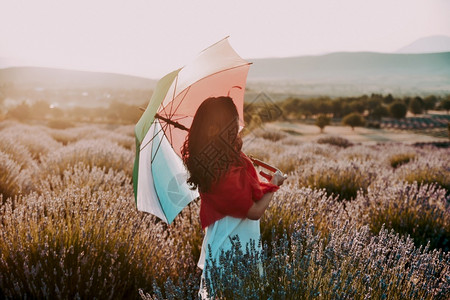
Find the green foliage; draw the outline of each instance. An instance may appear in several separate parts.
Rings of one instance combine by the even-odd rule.
[[[400,119],[405,117],[407,112],[407,107],[404,103],[399,101],[394,101],[389,107],[389,111],[392,117],[397,118],[395,119]]]
[[[330,125],[330,118],[323,114],[320,114],[317,118],[315,124],[317,126],[320,128],[321,132],[323,132],[323,128],[324,130],[325,126]]]
[[[429,185],[427,184],[419,186],[416,182],[412,184],[404,184],[399,187],[393,188],[390,186],[378,186],[369,193],[368,198],[368,205],[371,212],[368,216],[371,230],[376,234],[384,226],[388,229],[392,229],[399,234],[408,235],[412,238],[417,247],[428,245],[432,249],[441,249],[448,252],[450,249],[450,215],[448,212],[450,205],[445,198],[446,191],[433,184]]]
[[[447,99],[442,100],[439,105],[439,108],[443,110],[446,110],[448,115],[450,108],[450,99],[447,98]]]
[[[50,114],[52,109],[50,107],[49,103],[43,100],[38,100],[32,104],[30,109],[32,115],[30,116],[36,119],[46,119],[46,117]]]
[[[265,128],[259,128],[252,133],[257,137],[261,137],[261,138],[275,142],[281,140],[287,136],[287,134],[281,131]]]
[[[434,109],[438,100],[438,98],[436,96],[432,95],[428,96],[423,100],[423,107],[426,112],[429,110],[430,110]]]
[[[393,168],[396,168],[400,166],[409,162],[415,158],[415,154],[411,153],[400,153],[402,154],[397,154],[393,155],[389,158],[390,164]]]
[[[414,97],[409,103],[409,109],[414,115],[421,114],[423,111],[423,105],[424,107],[423,100],[419,97]]]
[[[366,192],[369,185],[373,182],[376,177],[376,173],[372,170],[368,170],[366,166],[357,161],[351,161],[347,164],[343,164],[338,162],[330,162],[327,169],[319,169],[314,167],[310,170],[306,171],[299,177],[298,182],[300,186],[310,187],[316,189],[324,189],[328,195],[332,195],[337,196],[339,200],[348,200],[355,199],[359,191]]]
[[[9,118],[17,120],[21,122],[24,122],[29,120],[31,115],[31,110],[29,105],[24,102],[11,109],[7,112],[6,117]]]
[[[345,148],[352,146],[352,143],[348,140],[344,138],[337,136],[325,136],[327,137],[322,137],[317,140],[317,143],[322,144],[328,144],[340,147]]]
[[[393,97],[391,94],[385,95],[372,93],[370,96],[364,95],[357,97],[340,97],[333,99],[325,97],[318,97],[305,99],[292,97],[280,102],[280,107],[285,115],[295,119],[316,117],[322,114],[329,115],[333,114],[333,118],[342,118],[347,115],[353,113],[367,114],[368,118],[374,120],[380,120],[381,118],[390,116],[400,119],[405,117],[409,107],[413,113],[418,114],[435,108],[437,103],[440,103],[439,108],[444,109],[447,100],[438,96],[430,95],[423,99],[419,96],[415,97]]]
[[[18,194],[21,188],[20,185],[20,167],[6,154],[0,151],[0,196],[3,195],[3,199],[5,200]],[[2,204],[2,201],[0,201],[0,204]]]
[[[52,120],[47,123],[47,126],[54,129],[65,129],[69,128],[74,127],[74,126],[73,122],[61,119],[57,120]]]
[[[126,124],[134,124],[138,121],[142,114],[138,107],[134,105],[128,105],[128,104],[116,101],[113,101],[109,106],[109,108],[105,111],[103,111],[99,114],[106,116],[109,120],[113,121],[117,121],[117,120],[121,121]]]
[[[427,161],[423,160],[419,160],[413,165],[409,165],[404,166],[399,170],[403,180],[404,180],[410,183],[418,182],[420,184],[436,184],[450,192],[450,169],[448,165],[442,164],[431,164]],[[407,168],[405,167],[410,166]]]
[[[303,101],[297,98],[288,98],[281,103],[281,107],[287,116],[291,115],[295,115],[299,112],[301,107],[300,102]]]
[[[390,94],[387,95],[387,96],[383,98],[383,102],[386,104],[390,104],[394,101],[394,97]]]
[[[363,116],[361,114],[357,113],[352,113],[348,115],[347,115],[342,119],[342,123],[345,125],[350,126],[354,131],[354,127],[363,126],[365,125],[365,120]]]
[[[387,107],[381,105],[376,107],[370,112],[369,117],[370,117],[377,120],[380,120],[381,118],[389,116],[389,112]]]
[[[263,125],[263,123],[259,115],[255,114],[244,114],[245,124],[246,125],[241,132],[241,135],[245,136],[246,135],[258,128],[261,128]]]

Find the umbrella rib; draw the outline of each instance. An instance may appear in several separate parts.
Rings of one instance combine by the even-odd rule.
[[[155,151],[155,156],[151,159],[151,163],[153,163],[153,162],[156,157],[156,155],[162,143],[164,137],[162,137],[159,142],[157,147]],[[168,125],[167,123],[163,126],[167,127]],[[164,129],[162,125],[161,129],[162,127],[161,131],[162,130]],[[161,132],[160,130],[158,133],[158,135],[160,131]]]
[[[149,143],[153,141],[153,140],[156,136],[157,135],[164,129],[162,128],[160,129],[159,129],[157,133],[142,147],[141,146],[140,151],[142,151]]]
[[[184,94],[183,98],[182,98],[177,106],[174,111],[172,115],[170,116],[172,117],[178,109],[179,107],[186,97],[191,87],[190,85],[188,88],[187,86],[186,92]]]
[[[186,92],[180,102],[174,110],[173,109],[174,99],[175,101],[176,88],[178,80],[178,76],[177,75],[174,89],[174,93],[172,99],[172,100],[170,103],[170,108],[168,114],[165,108],[164,106],[162,109],[166,115],[168,115],[168,119],[172,119],[172,118],[175,114],[175,113],[178,109],[181,103],[185,98],[190,88],[190,85],[186,90]],[[173,137],[171,129],[169,125],[166,129],[170,132],[169,133],[168,135],[166,134],[169,140],[171,145],[173,144]],[[164,130],[165,132],[167,131],[165,130]],[[173,114],[172,112],[173,110]]]
[[[179,74],[178,73],[175,79],[174,89],[173,91],[172,100],[170,102],[171,107],[169,112],[167,112],[166,107],[167,106],[162,106],[162,110],[166,116],[169,116],[169,119],[172,110],[173,102],[175,98],[177,85],[179,76]]]
[[[170,139],[169,138],[170,144],[173,144],[173,140],[172,131],[170,127],[171,126],[167,126],[167,130],[169,131]]]
[[[190,117],[186,115],[181,115],[177,118],[172,117],[171,120],[176,121],[177,121]],[[174,114],[173,116],[175,116]]]

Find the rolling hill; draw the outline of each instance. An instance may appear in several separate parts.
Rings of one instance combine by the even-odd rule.
[[[49,89],[62,89],[66,88],[73,89],[96,88],[119,89],[153,89],[156,84],[155,80],[134,76],[110,73],[90,72],[59,69],[36,67],[12,67],[10,68],[0,69],[0,83],[12,83],[17,86],[26,87],[37,87]]]
[[[278,92],[282,91],[295,94],[339,96],[358,95],[365,93],[390,93],[398,95],[413,94],[450,94],[450,52],[423,54],[397,54],[362,52],[348,53],[343,52],[317,56],[307,56],[284,58],[254,59],[248,78],[248,88],[255,90],[264,89],[270,92]]]
[[[397,53],[427,53],[450,52],[450,36],[436,35],[438,36],[430,36],[418,39],[410,44],[403,47],[398,50],[397,49]]]

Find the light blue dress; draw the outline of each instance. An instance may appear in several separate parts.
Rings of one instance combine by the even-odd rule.
[[[259,242],[260,238],[260,221],[258,220],[243,219],[226,216],[207,227],[203,241],[198,267],[203,269],[199,294],[204,299],[208,299],[204,285],[206,259],[209,259],[209,254],[208,245],[210,245],[211,251],[211,258],[218,263],[221,252],[231,250],[232,244],[229,238],[238,235],[244,253],[245,253],[246,245],[250,243],[250,239],[255,242],[257,251],[261,251],[261,247]]]

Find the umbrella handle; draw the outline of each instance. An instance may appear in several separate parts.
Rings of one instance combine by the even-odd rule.
[[[257,159],[250,155],[249,158],[254,164],[261,167],[274,173],[277,172],[279,172],[286,180],[287,176],[287,175],[283,173],[277,168],[258,159]],[[264,171],[260,171],[259,174],[263,177],[269,181],[271,180],[273,176]]]
[[[157,113],[156,113],[154,117],[161,120],[165,121],[167,123],[172,125],[177,128],[182,130],[189,131],[189,128],[188,128],[181,124],[175,121],[169,119],[162,116]],[[142,107],[139,107],[139,111],[140,110],[144,112],[145,112],[146,109]]]
[[[269,174],[263,171],[260,171],[259,174],[263,177],[269,181],[272,179],[272,176]]]
[[[165,121],[167,123],[172,125],[177,128],[185,131],[189,131],[189,128],[188,128],[181,124],[175,121],[169,119],[162,116],[157,113],[155,114],[155,118]]]
[[[275,167],[258,159],[257,159],[250,155],[251,156],[248,156],[252,162],[256,165],[264,168],[272,172],[276,172],[278,169]]]

